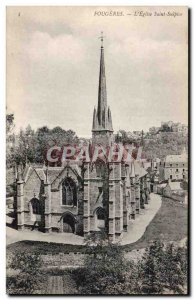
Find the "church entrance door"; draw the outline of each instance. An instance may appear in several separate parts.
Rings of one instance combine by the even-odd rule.
[[[74,233],[75,231],[75,223],[74,218],[70,215],[66,215],[63,219],[63,232],[70,233]]]

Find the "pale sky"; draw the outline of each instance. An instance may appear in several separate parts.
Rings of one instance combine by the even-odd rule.
[[[91,136],[93,108],[97,103],[100,51],[100,32],[104,31],[105,62],[107,85],[107,99],[111,109],[114,131],[121,129],[128,131],[141,130],[147,131],[151,126],[159,126],[162,121],[171,121],[188,124],[188,46],[187,9],[182,7],[44,7],[8,7],[7,12],[7,110],[15,114],[16,131],[30,124],[33,129],[46,125],[50,128],[60,126],[65,129],[72,129],[80,136]],[[122,11],[124,16],[95,16],[95,11]],[[152,16],[134,16],[135,11],[152,12]],[[182,16],[167,16],[168,12],[180,12]],[[165,12],[166,16],[154,16],[155,12]]]

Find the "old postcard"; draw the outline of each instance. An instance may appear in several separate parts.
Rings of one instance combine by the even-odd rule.
[[[179,295],[189,295],[188,264],[188,224],[188,185],[189,181],[188,158],[188,8],[179,6],[163,7],[156,6],[138,7],[129,6],[123,7],[103,7],[8,6],[6,22],[7,63],[6,162],[6,194],[7,294],[12,295]]]

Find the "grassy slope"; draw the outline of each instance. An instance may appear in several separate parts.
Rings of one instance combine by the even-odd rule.
[[[179,241],[187,236],[188,232],[188,207],[183,206],[183,205],[168,198],[162,198],[162,205],[160,209],[152,221],[148,226],[144,234],[138,241],[133,244],[125,246],[123,248],[131,250],[137,249],[144,248],[150,245],[151,241],[158,240],[165,242],[175,241]]]

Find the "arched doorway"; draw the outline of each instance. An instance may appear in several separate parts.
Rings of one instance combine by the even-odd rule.
[[[39,221],[40,223],[41,219],[41,216],[43,212],[42,202],[38,199],[34,197],[34,198],[31,199],[29,203],[29,208],[32,222],[33,221]]]
[[[100,208],[97,208],[95,214],[96,224],[96,228],[97,230],[101,230],[105,228],[105,211],[102,207],[98,207]]]
[[[65,214],[62,218],[63,222],[63,232],[70,233],[75,233],[75,220],[74,216],[68,213],[69,214]]]

